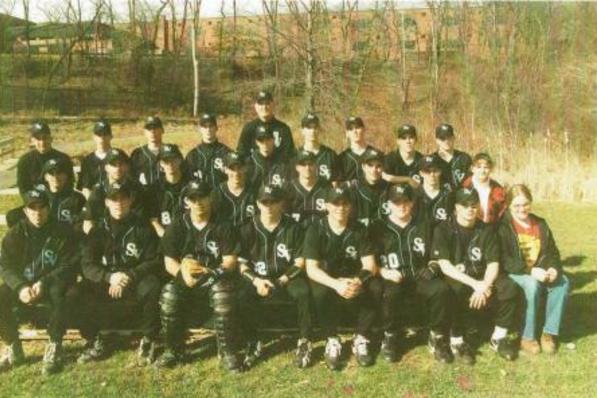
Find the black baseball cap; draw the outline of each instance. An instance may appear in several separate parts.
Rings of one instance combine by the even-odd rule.
[[[276,185],[270,184],[265,184],[260,187],[257,196],[257,200],[261,202],[266,200],[279,202],[285,199],[285,192],[281,188]]]
[[[224,160],[224,166],[228,168],[230,168],[234,166],[244,166],[245,164],[243,160],[237,152],[230,152],[225,155]]]
[[[182,195],[183,198],[202,198],[210,196],[212,192],[211,186],[207,182],[203,181],[191,181],[183,188]]]
[[[312,152],[304,150],[299,150],[296,155],[295,161],[297,164],[308,163],[306,162],[315,163],[316,161],[316,155]]]
[[[355,128],[362,128],[365,126],[363,121],[361,117],[350,116],[350,117],[346,119],[345,124],[346,131],[347,130],[351,130]]]
[[[444,140],[449,138],[454,137],[454,130],[453,126],[449,124],[444,123],[436,127],[435,134],[436,139]]]
[[[108,151],[105,160],[107,164],[111,164],[116,161],[120,161],[128,163],[129,162],[129,158],[127,154],[122,150],[117,148],[113,148]]]
[[[120,182],[114,182],[108,185],[105,195],[107,199],[113,198],[114,196],[122,194],[132,198],[134,190],[132,184],[127,180]]]
[[[163,128],[163,125],[161,119],[157,116],[148,116],[146,120],[144,125],[144,129],[149,130],[151,130],[159,128]]]
[[[408,124],[403,124],[403,125],[397,128],[396,131],[396,135],[398,138],[413,137],[417,137],[417,132],[416,128],[412,125]]]
[[[49,173],[54,173],[59,172],[64,173],[68,173],[71,166],[67,160],[62,158],[53,158],[55,159],[50,159],[45,162],[42,168],[42,175]]]
[[[456,191],[455,196],[455,203],[462,205],[471,205],[479,203],[480,199],[478,194],[476,190],[471,188],[461,188]]]
[[[363,154],[361,158],[361,163],[366,163],[374,161],[378,161],[383,163],[384,157],[383,153],[380,150],[372,149],[371,148],[366,150]]]
[[[183,159],[183,156],[179,149],[177,145],[169,144],[164,144],[166,145],[162,145],[158,154],[158,160],[179,159]]]
[[[217,119],[215,115],[209,113],[205,113],[200,116],[199,120],[199,124],[201,127],[216,126],[217,128]]]
[[[414,191],[412,187],[408,184],[398,184],[390,187],[388,194],[388,200],[395,202],[410,201],[411,203],[414,199]]]
[[[96,122],[94,126],[93,133],[98,136],[111,136],[112,134],[111,126],[109,122],[105,119],[101,119]]]
[[[46,121],[39,119],[34,121],[30,128],[30,132],[32,136],[37,137],[38,137],[51,134],[51,131]]]
[[[422,158],[420,165],[420,169],[426,171],[430,169],[434,169],[441,170],[441,166],[439,161],[436,156],[431,155],[427,155]]]
[[[25,207],[28,207],[35,203],[41,203],[45,206],[49,206],[49,198],[46,192],[38,189],[33,189],[26,192],[23,198]]]
[[[261,123],[263,124],[258,125],[255,131],[255,139],[257,140],[261,140],[269,138],[272,139],[274,138],[273,133],[269,125],[265,124]]]
[[[262,90],[257,93],[255,100],[256,103],[260,103],[260,104],[273,102],[273,97],[271,93],[268,91]]]
[[[350,202],[350,196],[349,192],[346,188],[342,187],[337,187],[335,188],[331,188],[327,191],[325,200],[329,203],[335,203],[343,201],[348,202]]]
[[[313,113],[309,112],[302,118],[301,122],[301,126],[302,128],[307,127],[319,127],[320,125],[320,121],[317,115]]]

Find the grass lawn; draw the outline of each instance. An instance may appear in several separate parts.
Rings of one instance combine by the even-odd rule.
[[[536,204],[536,212],[547,218],[553,230],[564,260],[565,269],[571,278],[573,288],[562,338],[563,344],[558,355],[529,357],[522,354],[517,361],[510,363],[499,360],[486,344],[481,347],[477,365],[468,367],[458,362],[448,366],[437,364],[422,344],[412,348],[398,364],[387,364],[380,358],[372,368],[358,368],[352,358],[344,370],[336,373],[328,371],[321,362],[306,370],[297,370],[292,363],[294,338],[286,342],[273,341],[275,347],[281,344],[288,348],[261,363],[249,372],[238,375],[230,375],[220,369],[213,353],[199,353],[197,361],[173,370],[142,369],[129,366],[135,350],[120,350],[109,359],[100,363],[77,366],[72,363],[82,343],[65,343],[68,363],[64,372],[51,378],[43,378],[39,375],[43,343],[27,343],[25,349],[32,357],[31,363],[0,376],[0,396],[141,396],[145,397],[170,396],[265,396],[368,396],[416,397],[447,396],[493,396],[570,397],[593,396],[596,385],[597,371],[594,365],[597,358],[597,237],[593,229],[597,213],[597,205],[553,203]],[[318,363],[322,357],[322,344],[318,343],[315,355]],[[572,343],[574,347],[568,348],[567,343]]]

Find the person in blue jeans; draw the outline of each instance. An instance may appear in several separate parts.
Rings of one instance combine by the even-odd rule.
[[[559,252],[552,233],[546,221],[531,212],[532,198],[531,191],[523,184],[511,186],[506,195],[508,208],[498,228],[501,245],[502,264],[509,276],[523,289],[526,300],[526,313],[520,349],[531,354],[537,354],[542,351],[551,354],[557,352],[557,337],[560,332],[562,319],[564,314],[570,286],[568,278],[563,273]],[[545,291],[547,296],[544,327],[539,343],[537,339],[537,319],[540,301]]]

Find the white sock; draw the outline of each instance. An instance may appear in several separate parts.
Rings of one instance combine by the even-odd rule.
[[[507,335],[508,330],[506,328],[498,327],[500,326],[495,326],[494,331],[491,338],[494,340],[499,340],[505,338]]]
[[[453,335],[450,339],[450,344],[454,346],[456,346],[460,345],[464,343],[463,337],[461,336],[459,336],[455,337]]]

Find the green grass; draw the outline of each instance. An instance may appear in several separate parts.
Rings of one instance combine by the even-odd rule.
[[[10,210],[19,206],[22,205],[22,201],[19,195],[3,195],[1,196],[0,197],[0,214],[5,214]]]
[[[562,338],[563,344],[558,355],[529,357],[522,354],[513,364],[502,361],[483,344],[475,367],[468,367],[458,363],[448,366],[437,364],[422,345],[412,348],[398,364],[387,364],[381,359],[371,368],[358,368],[352,358],[343,371],[335,373],[328,371],[321,362],[307,370],[298,370],[293,367],[292,339],[286,349],[263,362],[249,372],[239,375],[231,375],[219,369],[217,360],[212,353],[201,355],[199,360],[173,370],[140,369],[127,366],[135,353],[133,349],[119,351],[109,359],[100,363],[78,366],[72,363],[82,343],[66,343],[68,362],[63,373],[47,379],[38,376],[43,347],[42,343],[26,343],[26,351],[34,356],[32,363],[0,376],[0,396],[141,396],[145,397],[172,396],[285,396],[331,396],[404,397],[459,396],[466,392],[468,396],[490,396],[573,397],[592,396],[597,378],[594,362],[597,358],[597,281],[597,237],[592,230],[597,214],[597,206],[559,203],[541,203],[536,206],[537,213],[547,218],[554,232],[573,285]],[[321,360],[322,346],[319,342],[316,353],[317,362]],[[566,349],[566,343],[575,343],[576,349]]]

